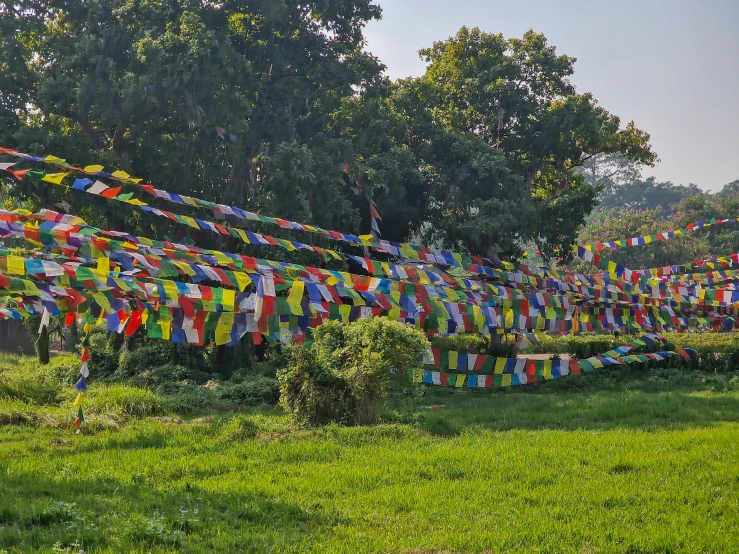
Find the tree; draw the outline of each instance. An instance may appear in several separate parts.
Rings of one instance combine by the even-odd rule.
[[[575,59],[557,54],[542,35],[529,31],[520,39],[506,39],[502,36],[463,27],[455,36],[420,51],[420,56],[430,64],[422,77],[399,82],[401,111],[420,128],[438,127],[450,133],[461,133],[470,146],[475,143],[474,158],[466,165],[450,159],[450,167],[481,170],[479,180],[468,181],[463,174],[452,182],[440,178],[429,189],[430,227],[439,239],[454,243],[463,238],[473,252],[490,254],[496,242],[506,238],[505,253],[515,253],[514,243],[533,238],[548,255],[574,241],[578,227],[595,204],[595,189],[587,184],[576,170],[593,157],[603,154],[619,154],[636,163],[651,165],[657,160],[649,144],[649,135],[630,123],[622,128],[620,118],[601,108],[591,94],[578,94],[569,80]],[[499,226],[492,223],[496,217],[502,217]],[[436,155],[442,158],[450,154],[437,151]],[[490,235],[491,227],[498,227],[498,232]]]
[[[684,198],[675,204],[669,213],[659,208],[647,210],[637,210],[622,208],[607,208],[602,210],[599,216],[582,229],[578,238],[578,244],[584,245],[650,235],[686,228],[699,222],[710,223],[713,219],[733,219],[739,211],[739,196],[727,196],[707,194],[700,194]],[[604,249],[602,253],[605,257],[632,269],[681,265],[707,258],[726,256],[739,252],[739,241],[738,224],[734,221],[687,232],[665,241],[657,241],[645,245],[619,248],[615,250]],[[572,268],[593,270],[580,263],[575,263]]]
[[[3,41],[12,42],[15,63],[3,78],[3,98],[21,98],[7,105],[22,125],[0,129],[1,142],[40,153],[49,151],[78,163],[90,160],[138,175],[173,192],[181,192],[291,218],[305,217],[308,222],[358,231],[358,222],[336,166],[345,159],[346,148],[332,136],[322,136],[332,113],[344,99],[378,80],[382,65],[363,49],[362,26],[380,15],[380,9],[368,0],[296,1],[264,0],[247,4],[242,2],[91,0],[87,2],[26,2],[23,9],[4,8],[6,27],[19,30]],[[125,228],[169,233],[166,226],[126,214]],[[104,215],[106,226],[123,225],[119,213],[98,202],[94,213]],[[81,211],[83,205],[72,203],[73,211]]]
[[[575,170],[594,156],[615,154],[646,165],[655,161],[646,134],[602,109],[589,94],[577,94],[568,80],[575,59],[558,55],[542,35],[530,32],[518,40],[464,28],[454,37],[421,52],[430,64],[424,77],[392,83],[382,76],[382,64],[364,50],[363,25],[380,16],[380,8],[368,0],[277,0],[205,2],[198,0],[91,0],[83,2],[25,0],[4,5],[5,28],[14,30],[13,38],[3,38],[14,56],[0,82],[7,85],[5,112],[18,122],[0,130],[0,141],[40,154],[51,152],[76,163],[91,161],[139,176],[170,191],[243,206],[250,210],[354,233],[369,232],[369,200],[375,201],[383,216],[382,237],[398,241],[414,237],[478,254],[515,256],[522,242],[534,240],[546,255],[563,254],[595,201],[596,190]],[[123,212],[100,199],[70,195],[71,209],[93,224],[156,236],[177,236],[180,228],[149,214]],[[28,198],[29,208],[53,206],[59,192],[31,183],[15,184],[15,198]],[[198,243],[236,251],[239,244],[201,235]],[[314,255],[301,252],[295,261],[320,263]],[[324,246],[327,242],[313,236],[305,241]],[[272,250],[269,257],[279,259],[284,256]],[[270,234],[288,234],[270,227]]]
[[[600,188],[599,196],[613,194],[617,187],[626,185],[641,178],[641,171],[639,165],[624,155],[619,154],[613,155],[597,154],[585,161],[578,171],[583,177],[589,186]]]
[[[710,248],[705,231],[697,231],[665,241],[659,241],[639,246],[628,246],[614,249],[604,248],[601,255],[630,269],[639,269],[684,264],[697,260],[706,254]],[[659,209],[645,210],[614,209],[603,210],[601,217],[583,228],[578,238],[578,244],[585,245],[657,234],[663,232],[679,229],[682,225],[674,218],[665,218]],[[578,271],[583,270],[590,272],[599,270],[581,262],[577,262],[571,266]]]
[[[635,180],[627,184],[615,187],[608,192],[599,196],[599,200],[601,208],[623,208],[629,210],[649,210],[658,209],[665,214],[674,213],[674,205],[686,198],[697,195],[702,194],[701,190],[696,184],[684,185],[675,185],[670,182],[657,182],[654,177],[650,177],[645,180]]]
[[[724,197],[731,197],[739,195],[739,179],[737,179],[723,186],[721,190],[717,194]]]

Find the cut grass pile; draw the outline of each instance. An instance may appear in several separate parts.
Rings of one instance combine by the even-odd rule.
[[[610,553],[733,552],[739,542],[739,392],[735,376],[659,371],[622,373],[618,371],[508,392],[421,389],[417,395],[395,397],[386,405],[381,426],[292,430],[284,413],[275,408],[251,408],[195,419],[180,425],[151,417],[165,411],[166,399],[140,389],[122,394],[131,401],[92,399],[95,393],[112,392],[92,382],[89,411],[114,423],[93,427],[77,437],[71,428],[71,394],[60,390],[52,405],[41,392],[0,394],[0,413],[21,402],[30,415],[44,413],[62,427],[52,428],[32,417],[20,424],[0,425],[0,548],[10,552],[320,552],[587,552]],[[15,368],[0,376],[0,382],[18,392]]]

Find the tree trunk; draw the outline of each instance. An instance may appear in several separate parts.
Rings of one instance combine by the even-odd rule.
[[[75,349],[79,341],[78,331],[76,321],[69,328],[69,330],[66,342],[66,351],[71,352],[75,351]]]
[[[43,327],[40,332],[37,340],[35,344],[38,361],[43,365],[48,364],[50,359],[50,345],[49,334],[47,328]]]

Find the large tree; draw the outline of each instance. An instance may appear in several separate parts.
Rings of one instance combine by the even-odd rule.
[[[455,36],[420,53],[431,64],[422,78],[390,82],[382,75],[383,65],[364,49],[363,26],[381,13],[370,0],[274,0],[205,2],[201,0],[88,0],[84,2],[19,0],[0,3],[3,38],[0,115],[12,123],[0,129],[0,143],[39,153],[51,152],[77,163],[94,162],[128,171],[168,190],[235,204],[255,211],[357,233],[369,231],[369,198],[381,209],[383,238],[401,241],[414,236],[478,254],[515,255],[523,242],[534,240],[547,255],[566,253],[597,193],[575,170],[593,156],[616,153],[641,164],[654,162],[647,135],[607,112],[588,94],[577,94],[568,80],[574,59],[557,54],[541,35],[530,32],[518,40],[464,28]],[[174,232],[166,221],[111,210],[104,201],[71,195],[72,210],[101,225],[121,225],[157,236]],[[44,205],[55,200],[42,185],[23,190]]]
[[[173,192],[181,192],[336,227],[358,230],[354,207],[345,191],[338,165],[350,153],[341,142],[322,135],[332,114],[344,98],[368,87],[379,78],[383,66],[363,49],[363,25],[379,17],[380,9],[368,0],[278,0],[205,2],[198,0],[89,0],[84,2],[55,0],[47,2],[19,1],[3,5],[3,28],[16,29],[2,38],[13,45],[11,75],[3,75],[2,106],[23,124],[0,129],[1,142],[40,152],[50,151],[78,163],[93,161],[129,171]]]
[[[667,214],[674,213],[675,205],[683,199],[698,195],[702,193],[701,189],[695,184],[685,185],[676,185],[670,182],[658,182],[653,176],[644,180],[638,179],[626,184],[613,188],[609,193],[601,194],[598,199],[601,206],[606,209],[615,208],[622,208],[630,210],[647,210],[660,209],[662,213]]]
[[[429,228],[438,239],[468,245],[474,252],[491,253],[496,242],[505,253],[513,253],[520,240],[534,239],[545,253],[552,254],[558,247],[572,242],[583,219],[595,204],[596,189],[586,184],[577,169],[593,157],[603,154],[619,154],[634,162],[650,165],[657,159],[649,144],[649,136],[631,122],[622,127],[620,119],[600,106],[591,94],[579,94],[569,80],[575,59],[557,53],[543,35],[529,31],[521,38],[506,39],[501,35],[463,27],[455,36],[420,51],[421,57],[429,63],[424,76],[398,83],[401,109],[411,121],[426,123],[415,128],[438,127],[467,141],[468,164],[460,163],[449,147],[437,149],[425,136],[418,137],[423,160],[447,159],[447,172],[458,170],[457,178],[443,179],[434,173],[435,183],[429,190]],[[466,171],[472,168],[480,171],[471,180]]]

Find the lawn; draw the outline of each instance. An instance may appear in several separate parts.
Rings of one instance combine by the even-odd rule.
[[[410,396],[396,395],[385,406],[382,425],[361,428],[292,429],[282,410],[266,407],[188,415],[183,425],[151,416],[166,407],[149,393],[130,389],[91,385],[88,431],[75,437],[72,427],[71,393],[54,389],[54,370],[21,386],[18,365],[0,372],[0,551],[15,552],[338,552],[460,553],[465,552],[566,552],[611,553],[736,552],[739,544],[739,388],[735,374],[707,375],[682,371],[625,369],[508,392],[420,389]],[[106,391],[122,401],[103,402]]]

